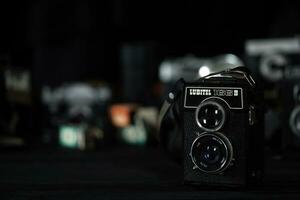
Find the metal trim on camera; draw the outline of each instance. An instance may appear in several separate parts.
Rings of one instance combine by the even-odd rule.
[[[223,126],[225,122],[226,118],[226,115],[224,107],[222,105],[215,101],[210,100],[202,103],[197,107],[195,114],[195,118],[197,123],[199,127],[208,132],[212,132],[220,130]],[[203,119],[203,123],[199,119],[199,112],[204,108],[209,106],[214,106],[217,108],[213,110],[210,109],[212,108],[206,108],[204,112],[204,114],[210,115],[214,115],[214,126],[216,127],[204,127],[207,125],[203,125],[206,123],[210,123],[207,121],[211,121],[212,116],[207,116],[207,118],[204,118],[202,114]],[[220,118],[218,121],[217,115],[219,115],[219,119]],[[220,114],[219,112],[220,110]]]
[[[195,166],[194,168],[198,169],[206,173],[213,174],[220,173],[227,169],[233,159],[233,149],[231,144],[229,140],[226,136],[219,132],[211,133],[204,132],[196,138],[192,144],[190,151],[190,155],[191,159]],[[199,146],[204,151],[196,152],[201,155],[194,155],[194,151],[199,151]],[[202,143],[205,143],[201,146],[201,141],[199,141],[206,137],[210,138],[203,142]],[[215,145],[211,145],[215,142],[218,145],[222,145],[218,147]],[[211,143],[205,144],[208,140]],[[197,160],[196,158],[200,156]],[[211,159],[212,156],[212,161]]]

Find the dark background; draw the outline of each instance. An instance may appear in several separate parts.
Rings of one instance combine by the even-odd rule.
[[[251,38],[284,37],[293,36],[299,32],[299,4],[285,1],[271,2],[260,1],[256,2],[249,1],[243,2],[213,1],[126,1],[122,0],[104,1],[43,1],[11,1],[1,4],[1,29],[0,46],[1,52],[9,54],[11,64],[32,67],[36,74],[37,84],[58,84],[62,81],[75,80],[87,78],[96,78],[106,80],[116,84],[121,77],[122,73],[120,58],[120,49],[124,44],[149,43],[157,45],[158,59],[174,56],[183,56],[188,53],[192,53],[201,57],[206,56],[212,56],[223,53],[234,53],[238,55],[243,54],[245,40]]]
[[[146,63],[145,68],[149,77],[141,84],[144,88],[156,82],[158,78],[158,66],[163,59],[191,54],[201,57],[208,57],[226,53],[232,53],[244,57],[244,42],[250,38],[292,37],[300,33],[300,10],[299,3],[284,1],[242,1],[238,2],[220,1],[148,1],[139,0],[63,1],[58,0],[22,1],[14,1],[0,2],[0,55],[8,58],[9,65],[29,69],[33,74],[33,88],[40,88],[45,85],[58,86],[66,82],[81,81],[95,79],[109,83],[117,94],[116,101],[138,101],[149,105],[149,98],[145,101],[131,97],[130,92],[124,93],[128,86],[137,87],[140,83],[123,84],[125,78],[132,73],[127,71],[128,64],[123,56],[130,51],[130,57],[142,59],[141,63]],[[142,199],[213,199],[218,198],[239,199],[244,198],[251,199],[271,197],[273,199],[299,197],[299,162],[271,159],[266,160],[269,170],[263,186],[248,190],[222,190],[187,187],[181,184],[181,168],[155,146],[148,149],[144,148],[113,146],[101,152],[68,152],[41,150],[3,151],[0,156],[0,200],[2,195],[8,199],[96,199]]]

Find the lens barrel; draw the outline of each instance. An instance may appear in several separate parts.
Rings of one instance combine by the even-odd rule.
[[[209,173],[219,173],[225,170],[229,165],[232,159],[233,155],[233,151],[232,146],[230,142],[226,136],[219,132],[213,133],[209,133],[205,132],[196,138],[193,143],[191,147],[190,155],[193,162],[197,168],[204,172]]]

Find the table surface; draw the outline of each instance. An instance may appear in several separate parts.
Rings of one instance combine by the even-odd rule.
[[[182,185],[181,175],[182,171],[180,165],[171,161],[165,153],[157,147],[140,148],[136,147],[111,147],[95,152],[63,151],[28,151],[0,152],[0,199],[115,199],[267,199],[280,199],[284,198],[293,199],[300,199],[300,157],[291,159],[275,159],[270,157],[266,159],[266,175],[262,186],[256,188],[239,190],[231,189],[215,190],[217,189],[206,189]]]

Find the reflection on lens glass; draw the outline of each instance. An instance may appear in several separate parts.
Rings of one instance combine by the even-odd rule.
[[[192,146],[191,152],[191,156],[192,160],[197,167],[201,170],[205,172],[215,172],[220,171],[226,168],[227,167],[227,163],[231,160],[232,152],[232,148],[230,143],[227,139],[225,140],[222,139],[216,135],[212,134],[203,134],[203,135],[197,138],[194,142]]]
[[[208,103],[201,105],[200,106],[197,112],[197,117],[196,115],[199,124],[202,128],[210,130],[215,130],[219,128],[223,125],[225,118],[225,114],[223,108],[218,104],[214,102],[210,102],[212,103]]]
[[[204,151],[200,153],[200,159],[205,160],[207,163],[212,164],[216,163],[219,160],[220,156],[220,151],[218,146],[215,146],[209,145],[203,150]]]

